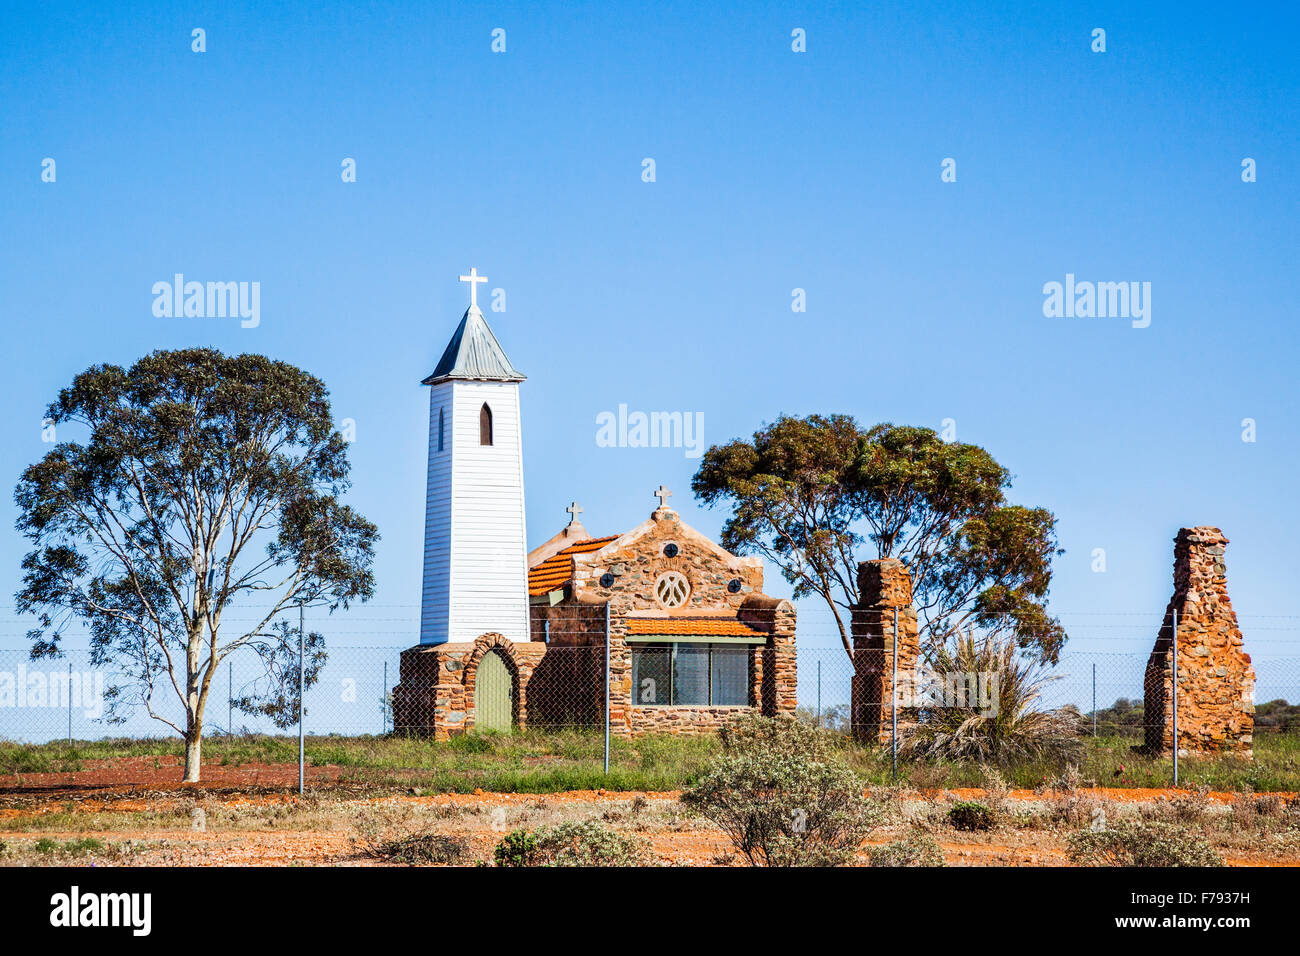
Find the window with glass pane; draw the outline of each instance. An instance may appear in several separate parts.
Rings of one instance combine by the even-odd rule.
[[[632,662],[633,704],[645,706],[707,706],[748,706],[750,702],[749,646],[683,643],[638,644],[631,647]]]
[[[713,705],[729,706],[733,705],[742,706],[749,704],[749,686],[748,648],[744,646],[715,645],[711,645],[711,701]]]
[[[641,705],[666,705],[671,703],[671,667],[672,645],[639,644],[632,647],[633,697],[635,703]]]
[[[673,680],[673,705],[707,705],[709,701],[709,645],[701,644],[677,644],[674,657]]]

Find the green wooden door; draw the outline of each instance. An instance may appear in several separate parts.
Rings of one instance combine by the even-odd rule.
[[[509,732],[512,726],[512,682],[510,672],[500,653],[494,650],[487,653],[479,662],[475,685],[476,729],[481,731],[490,730]]]

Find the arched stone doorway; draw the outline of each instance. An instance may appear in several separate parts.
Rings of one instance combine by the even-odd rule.
[[[515,693],[512,669],[508,664],[501,650],[495,647],[483,655],[478,664],[475,682],[475,729],[481,731],[511,732],[513,724],[514,700]]]

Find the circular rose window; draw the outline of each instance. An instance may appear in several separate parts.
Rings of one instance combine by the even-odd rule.
[[[684,575],[675,571],[667,571],[656,580],[654,588],[654,594],[657,601],[666,608],[676,608],[682,606],[686,601],[690,593],[689,583]]]

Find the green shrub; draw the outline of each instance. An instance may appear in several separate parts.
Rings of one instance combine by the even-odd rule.
[[[536,836],[521,828],[507,834],[494,848],[494,860],[497,866],[508,867],[524,867],[537,865],[539,861],[539,851]]]
[[[831,735],[788,718],[771,719],[748,714],[728,724],[721,732],[723,753],[715,759],[694,786],[684,792],[681,801],[722,829],[751,865],[786,866],[840,865],[849,861],[868,832],[880,822],[883,811],[865,799],[860,780],[837,753]]]
[[[497,750],[495,734],[491,732],[462,733],[451,737],[446,744],[449,749],[465,753],[491,753]]]
[[[937,867],[946,865],[939,845],[933,836],[920,829],[913,829],[905,838],[873,848],[869,854],[872,867]]]
[[[637,866],[647,864],[646,844],[636,839],[613,830],[598,821],[568,821],[554,826],[540,828],[535,835],[538,851],[546,866]]]
[[[1071,834],[1068,841],[1070,858],[1077,864],[1091,866],[1178,867],[1209,866],[1223,866],[1223,859],[1201,834],[1189,828],[1167,823],[1124,819],[1108,829],[1084,830]]]
[[[579,822],[569,821],[553,826],[539,828],[534,834],[522,829],[507,834],[494,849],[494,860],[498,866],[522,867],[531,866],[581,867],[620,866],[639,866],[649,862],[644,842],[615,831],[595,820]]]
[[[49,837],[43,837],[34,844],[33,849],[37,854],[54,855],[78,856],[105,851],[107,847],[103,842],[95,838],[88,837],[69,840],[62,843]]]
[[[949,822],[954,829],[967,832],[980,832],[992,830],[997,824],[996,815],[988,806],[976,801],[962,801],[952,806],[948,812]]]

